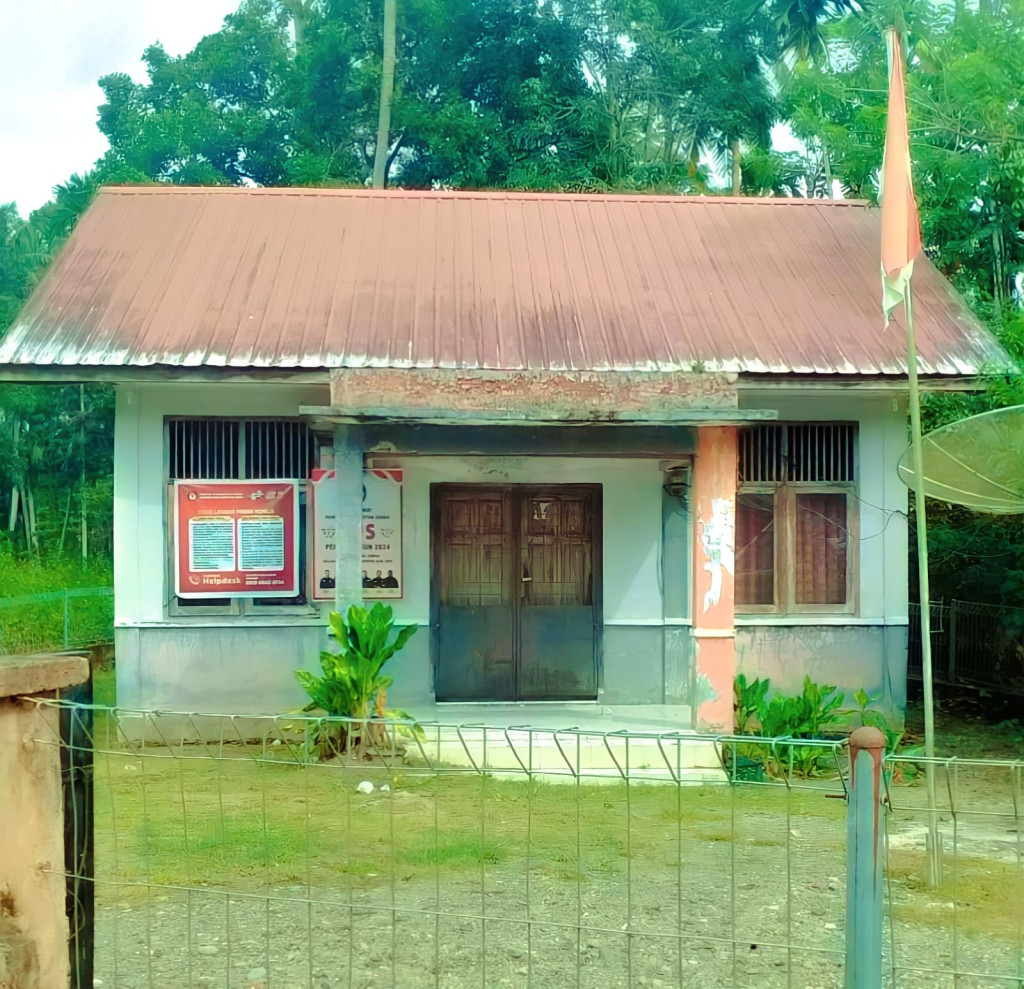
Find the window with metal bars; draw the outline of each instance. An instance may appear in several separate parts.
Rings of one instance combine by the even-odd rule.
[[[300,481],[299,547],[300,559],[300,595],[292,598],[225,599],[184,599],[172,597],[171,614],[220,614],[267,613],[275,609],[309,608],[305,594],[306,496],[305,484],[318,461],[317,439],[306,423],[299,420],[204,418],[173,417],[166,420],[168,464],[168,480],[285,479]]]
[[[739,612],[852,612],[855,540],[850,537],[856,516],[854,509],[857,427],[855,423],[827,422],[823,423],[778,423],[759,425],[740,433],[738,456],[738,485],[736,515],[735,599]]]
[[[315,436],[306,423],[295,420],[246,419],[201,419],[175,418],[168,420],[169,479],[205,480],[224,479],[308,479],[311,469],[316,466],[317,449]]]

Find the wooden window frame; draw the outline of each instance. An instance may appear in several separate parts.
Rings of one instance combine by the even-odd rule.
[[[758,482],[737,486],[737,511],[738,509],[738,496],[742,494],[769,494],[773,496],[773,602],[769,604],[743,604],[735,603],[734,607],[736,614],[780,614],[780,543],[786,540],[780,540],[779,484],[775,483]]]
[[[774,563],[773,604],[734,604],[735,614],[742,617],[773,616],[778,617],[816,615],[831,616],[856,615],[859,607],[859,513],[856,494],[859,480],[858,430],[853,435],[853,481],[836,482],[779,480],[775,481],[737,481],[737,496],[744,494],[772,494],[774,499],[773,556]],[[846,601],[841,604],[801,604],[796,602],[796,576],[794,559],[796,550],[796,497],[803,494],[843,494],[846,498]],[[785,427],[805,423],[786,423]]]

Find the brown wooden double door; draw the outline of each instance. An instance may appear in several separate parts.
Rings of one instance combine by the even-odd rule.
[[[599,485],[530,486],[438,485],[432,486],[432,596],[436,697],[440,701],[595,700],[601,625],[601,490]]]

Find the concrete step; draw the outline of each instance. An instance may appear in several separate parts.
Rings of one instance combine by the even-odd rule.
[[[465,768],[505,775],[521,774],[573,780],[579,777],[610,781],[623,779],[672,782],[681,781],[696,782],[726,779],[714,744],[689,732],[657,733],[598,732],[584,729],[554,729],[517,726],[502,727],[425,725],[419,742],[407,743],[407,758],[416,761],[417,757],[430,764]]]

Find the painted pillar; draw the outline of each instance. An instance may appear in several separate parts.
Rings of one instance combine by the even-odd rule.
[[[88,660],[82,656],[0,657],[0,779],[4,793],[0,803],[0,945],[0,985],[16,987],[67,987],[70,983],[65,866],[65,832],[60,739],[60,710],[55,706],[35,703],[30,695],[52,701],[57,691],[87,681],[89,674]]]
[[[736,668],[734,610],[734,555],[737,460],[737,430],[735,426],[701,426],[697,432],[697,448],[691,491],[692,516],[694,521],[692,601],[695,683],[693,702],[696,728],[702,731],[733,732],[733,684]]]
[[[362,602],[362,515],[363,493],[363,438],[359,429],[349,425],[337,425],[334,432],[333,445],[337,492],[335,603],[335,610],[344,614],[350,605]]]

